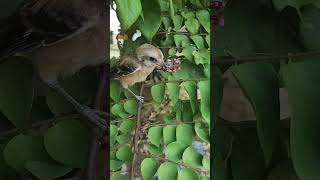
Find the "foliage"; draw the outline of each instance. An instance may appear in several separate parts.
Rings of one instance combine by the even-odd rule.
[[[320,14],[319,1],[313,0],[290,0],[286,1],[272,0],[257,1],[253,0],[247,0],[246,3],[239,1],[225,1],[224,14],[226,23],[224,27],[218,27],[215,33],[216,60],[213,69],[217,72],[214,72],[213,84],[215,85],[213,93],[214,98],[213,103],[215,123],[213,130],[214,135],[213,162],[213,173],[214,179],[244,179],[249,180],[264,179],[313,180],[319,178],[319,142],[317,136],[319,129],[317,104],[320,100],[319,93],[319,78],[317,74],[320,67],[316,56],[310,55],[309,51],[319,51],[320,45],[319,36],[320,28],[318,19]],[[226,127],[221,125],[218,116],[222,95],[222,72],[230,70],[255,111],[256,119],[256,128],[248,127]],[[282,86],[288,90],[290,106],[290,125],[282,126],[284,121],[280,121],[280,109],[279,90]],[[243,59],[243,62],[235,60],[234,64],[219,62],[220,56],[228,56]],[[305,54],[299,57],[289,57],[293,54]]]
[[[181,59],[181,69],[173,73],[161,72],[162,78],[153,82],[149,81],[143,86],[136,84],[131,89],[138,95],[141,88],[146,101],[141,105],[136,104],[126,107],[129,101],[133,103],[132,96],[123,91],[119,83],[115,80],[111,82],[110,95],[112,99],[111,106],[112,117],[111,124],[111,154],[117,154],[111,158],[112,174],[116,175],[120,173],[135,177],[135,167],[139,162],[141,176],[145,179],[151,179],[156,175],[159,180],[182,179],[198,179],[204,175],[209,175],[208,160],[208,150],[204,153],[196,144],[201,142],[209,146],[210,110],[209,82],[210,46],[209,38],[210,31],[208,1],[174,0],[155,0],[127,1],[115,0],[116,9],[122,29],[129,37],[120,47],[121,55],[124,55],[145,42],[153,44],[161,49],[166,59]],[[149,119],[144,119],[138,114],[144,106],[153,105],[153,111],[156,115],[156,121]],[[138,5],[141,2],[142,10],[137,20],[133,21],[133,16],[121,15],[123,10],[132,3],[138,3],[133,5],[130,12],[136,16],[140,9]],[[133,153],[133,159],[120,159],[117,155],[122,148],[132,146],[132,151],[128,149],[127,155]],[[143,35],[135,41],[130,40],[137,29]],[[130,136],[125,142],[118,141],[119,136]],[[121,168],[122,163],[131,168]],[[161,111],[165,106],[167,110],[165,114]],[[127,129],[122,123],[130,124]],[[124,169],[131,169],[130,173]],[[141,139],[144,135],[147,140]],[[142,162],[136,160],[143,158]],[[132,130],[132,125],[136,126]]]

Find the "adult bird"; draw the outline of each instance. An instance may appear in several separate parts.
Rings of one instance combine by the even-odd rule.
[[[132,94],[138,101],[143,102],[144,98],[135,94],[134,92],[129,89],[129,87],[139,82],[145,81],[148,76],[155,70],[159,69],[166,70],[167,66],[164,60],[164,55],[160,49],[150,44],[143,44],[136,49],[132,52],[122,58],[118,64],[111,68],[111,77],[112,77],[120,81],[122,87]]]
[[[107,58],[107,47],[108,31],[107,0],[24,0],[14,15],[0,19],[0,61],[5,60],[10,60],[10,56],[21,54],[31,60],[42,81],[75,106],[75,109],[93,123],[104,129],[107,129],[107,123],[105,118],[108,113],[94,110],[79,103],[62,88],[59,84],[59,79],[72,75],[84,67],[89,66],[93,66],[103,63]]]

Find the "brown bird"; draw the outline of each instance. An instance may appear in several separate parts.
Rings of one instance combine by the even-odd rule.
[[[128,55],[123,57],[119,64],[113,67],[111,71],[112,77],[119,80],[123,88],[132,94],[138,101],[143,102],[144,98],[135,94],[128,88],[136,83],[145,81],[146,79],[154,70],[159,69],[166,70],[166,65],[164,61],[164,56],[160,49],[150,44],[144,44],[140,46],[133,52]]]
[[[19,53],[31,60],[37,70],[42,81],[74,105],[75,109],[93,123],[104,129],[108,127],[105,119],[107,113],[91,109],[79,103],[71,96],[59,85],[58,80],[74,74],[82,68],[88,66],[92,66],[103,63],[107,58],[107,40],[109,36],[107,31],[109,27],[107,13],[108,3],[104,0],[25,0],[15,14],[4,19],[0,19],[0,60]]]

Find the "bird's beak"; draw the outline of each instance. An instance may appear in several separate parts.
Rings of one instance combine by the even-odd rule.
[[[167,66],[165,62],[160,62],[162,63],[157,63],[158,69],[165,70],[167,69]]]

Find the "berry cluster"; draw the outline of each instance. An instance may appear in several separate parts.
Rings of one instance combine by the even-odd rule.
[[[215,11],[215,15],[213,15],[210,17],[211,23],[215,26],[219,25],[222,26],[224,25],[224,16],[223,9],[224,11],[224,6],[222,2],[223,1],[214,0],[216,1],[211,1],[209,7],[209,8],[214,10]]]
[[[180,69],[181,59],[177,57],[172,59],[171,60],[170,58],[166,64],[166,71],[170,73],[175,72],[175,71]]]

